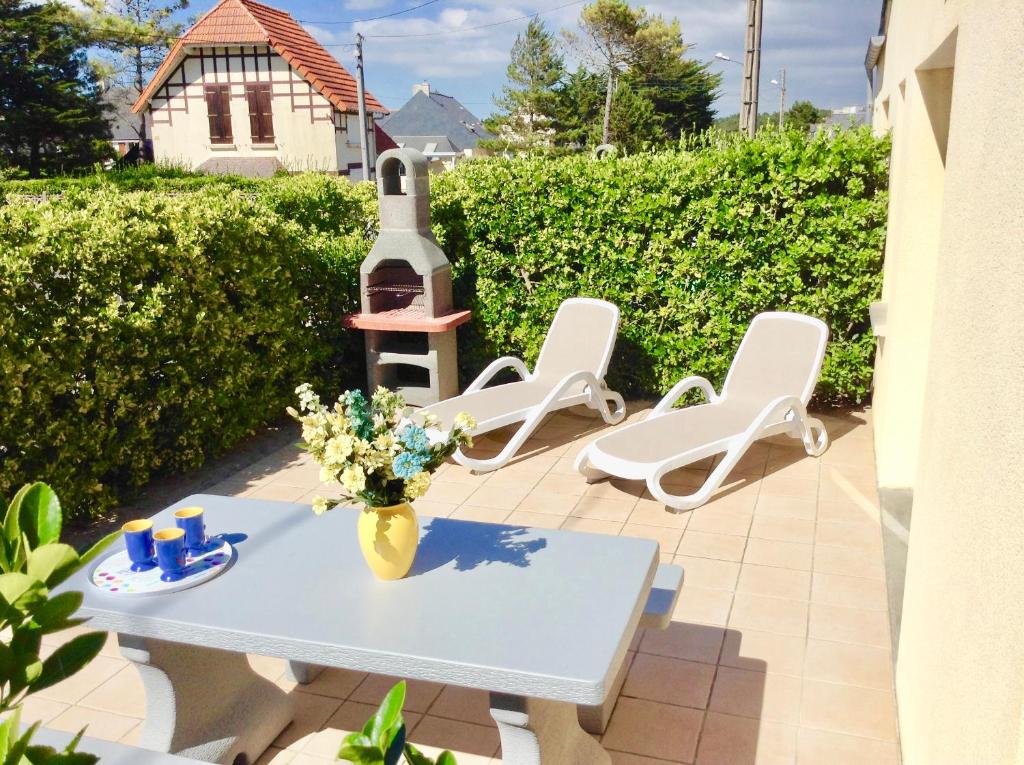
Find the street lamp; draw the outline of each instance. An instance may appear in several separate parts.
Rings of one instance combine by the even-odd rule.
[[[772,79],[770,83],[780,88],[779,126],[780,130],[784,128],[784,114],[785,104],[786,82],[786,71],[783,67],[780,71],[779,79]]]
[[[722,52],[716,52],[713,58],[720,60],[730,62],[742,66],[742,63],[730,57]]]

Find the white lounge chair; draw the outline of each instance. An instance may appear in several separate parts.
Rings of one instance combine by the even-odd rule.
[[[620,428],[595,440],[578,455],[575,466],[591,482],[611,476],[646,481],[650,494],[676,511],[692,509],[706,503],[752,443],[761,438],[783,433],[802,440],[807,454],[818,457],[828,446],[828,437],[822,421],[807,416],[806,407],[815,386],[824,357],[828,334],[827,326],[818,319],[796,313],[773,312],[756,315],[745,334],[727,376],[720,396],[705,378],[690,376],[675,385],[643,421]],[[671,471],[719,453],[725,453],[698,491],[688,495],[674,495],[663,488],[661,478]],[[708,403],[677,409],[671,408],[687,390],[701,388]]]
[[[605,389],[604,380],[617,334],[619,309],[606,301],[588,298],[573,298],[563,302],[557,310],[532,374],[521,359],[505,356],[491,363],[467,388],[463,394],[424,408],[421,413],[431,412],[440,419],[443,426],[449,426],[457,413],[467,412],[477,420],[474,436],[517,422],[523,423],[499,454],[489,459],[472,458],[459,451],[454,456],[455,461],[474,470],[484,472],[500,468],[514,456],[548,413],[583,403],[598,411],[608,424],[620,422],[625,412],[623,399],[618,393]],[[521,381],[484,388],[499,371],[509,367],[519,374]],[[614,410],[609,408],[608,401],[613,402]]]

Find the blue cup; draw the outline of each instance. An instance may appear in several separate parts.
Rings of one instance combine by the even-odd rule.
[[[157,564],[163,572],[160,577],[162,581],[169,582],[177,581],[183,578],[186,566],[185,545],[185,532],[179,528],[168,528],[155,532],[153,536],[156,550]]]
[[[132,563],[131,571],[140,572],[152,569],[156,565],[152,524],[151,520],[135,520],[126,523],[122,526],[127,552]]]
[[[208,542],[202,507],[187,507],[180,509],[174,513],[175,522],[176,526],[184,531],[185,537],[185,545],[188,552],[194,556],[201,554],[206,551]]]

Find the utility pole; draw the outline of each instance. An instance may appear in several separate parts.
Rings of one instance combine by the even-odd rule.
[[[745,45],[744,76],[740,120],[740,128],[753,138],[756,133],[758,112],[758,104],[763,0],[748,0]]]
[[[785,98],[786,88],[786,70],[784,68],[780,70],[780,77],[779,81],[780,95],[779,120],[778,121],[780,130],[784,129]]]
[[[363,36],[357,32],[356,37],[357,93],[358,109],[358,117],[360,128],[360,144],[363,180],[370,180],[369,150],[368,143],[368,130],[366,109],[364,79],[363,42]]]

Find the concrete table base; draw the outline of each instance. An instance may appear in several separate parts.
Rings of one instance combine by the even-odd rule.
[[[503,762],[507,765],[611,765],[612,761],[606,750],[579,726],[576,708],[573,704],[495,693],[490,695],[491,715],[496,722],[500,736]]]
[[[223,765],[251,765],[293,719],[293,701],[280,688],[252,671],[244,654],[228,651],[119,634],[121,652],[140,672],[146,695],[146,714],[139,747]]]

